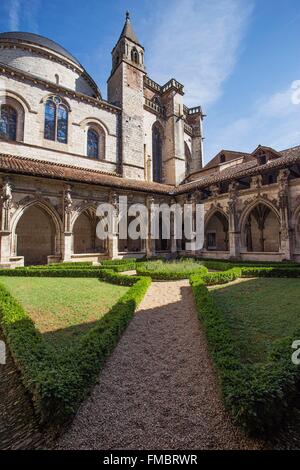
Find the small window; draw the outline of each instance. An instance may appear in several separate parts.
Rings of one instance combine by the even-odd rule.
[[[132,62],[137,63],[135,64],[139,64],[139,56],[138,52],[136,48],[133,48],[131,52],[131,58]]]
[[[207,235],[207,248],[211,250],[216,249],[216,232],[208,232]]]
[[[223,163],[225,163],[226,159],[224,154],[221,154],[220,157],[220,161],[221,165]]]
[[[268,174],[268,184],[273,184],[275,181],[274,175],[270,174],[269,176]]]
[[[44,135],[45,139],[55,141],[66,144],[68,140],[68,110],[59,97],[52,97],[47,100],[45,107],[45,122]]]
[[[17,131],[17,111],[12,107],[8,105],[4,105],[0,106],[0,137],[3,137],[10,140],[16,141]]]
[[[259,165],[263,165],[267,163],[267,158],[265,154],[262,154],[258,156],[258,163]]]
[[[89,129],[88,131],[87,138],[87,156],[93,158],[98,158],[99,156],[99,136],[97,132],[93,129]]]

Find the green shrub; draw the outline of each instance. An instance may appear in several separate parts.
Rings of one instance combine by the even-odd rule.
[[[241,268],[236,267],[228,270],[227,271],[210,273],[203,275],[202,278],[206,285],[214,285],[223,284],[234,281],[235,280],[241,277]]]
[[[156,280],[173,280],[186,279],[190,277],[193,273],[202,274],[206,274],[208,271],[206,267],[192,259],[183,260],[168,262],[159,260],[142,263],[137,264],[136,269],[138,275],[148,276]]]
[[[117,259],[101,260],[101,265],[106,266],[117,265],[121,265],[126,264],[124,265],[131,264],[135,264],[136,260],[137,262],[136,258],[126,258],[122,259]]]
[[[62,262],[60,263],[52,263],[45,265],[38,265],[24,266],[28,269],[41,269],[58,268],[62,267],[63,268],[79,268],[92,267],[92,262]],[[24,267],[17,267],[14,269],[24,269]]]
[[[225,261],[211,260],[204,260],[202,261],[204,265],[205,266],[211,270],[222,271],[226,271],[233,268],[234,266],[233,264]]]
[[[32,267],[27,267],[16,269],[0,269],[0,276],[12,276],[51,277],[101,277],[101,272],[108,269],[116,272],[129,271],[135,269],[135,265],[130,264],[124,265],[97,266],[76,266],[74,267],[70,266],[66,268],[63,265],[55,267],[38,267],[30,268]]]
[[[15,361],[20,371],[24,385],[31,395],[35,409],[41,422],[62,422],[74,414],[88,390],[94,383],[105,360],[112,351],[125,328],[132,317],[137,306],[142,299],[151,282],[151,278],[143,278],[123,276],[111,271],[102,270],[99,277],[106,281],[132,286],[127,292],[111,309],[106,315],[99,320],[94,328],[89,330],[79,341],[77,346],[66,348],[58,354],[54,348],[45,342],[28,315],[4,287],[0,285],[0,319],[3,331]]]
[[[297,267],[291,267],[293,266],[287,267],[241,267],[242,277],[269,277],[296,278],[300,277],[300,269]]]
[[[266,363],[246,364],[241,363],[238,354],[238,347],[225,317],[221,309],[217,307],[211,294],[205,285],[204,281],[200,276],[194,275],[190,280],[194,295],[199,318],[205,330],[209,348],[216,366],[225,406],[232,416],[233,420],[251,434],[266,434],[272,431],[282,424],[288,413],[293,412],[293,405],[297,396],[300,377],[300,368],[291,363],[291,347],[293,340],[300,336],[296,334],[294,338],[287,338],[275,342]]]

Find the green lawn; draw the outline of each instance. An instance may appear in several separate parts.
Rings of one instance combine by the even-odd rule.
[[[42,333],[45,340],[51,342],[56,348],[70,345],[82,334],[95,325],[96,321],[100,319],[127,291],[128,287],[110,284],[102,282],[95,278],[55,278],[25,277],[1,277],[0,281],[22,305],[34,321],[38,330]]]
[[[271,279],[261,278],[259,279],[251,279],[235,284],[214,287],[211,292],[217,304],[225,314],[238,346],[241,359],[243,363],[263,361],[272,341],[293,334],[295,330],[300,329],[300,279]]]

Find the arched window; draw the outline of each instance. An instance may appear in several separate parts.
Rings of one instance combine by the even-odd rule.
[[[98,158],[99,156],[99,136],[97,132],[93,129],[89,129],[88,131],[87,138],[87,156],[93,158]]]
[[[68,110],[59,97],[52,97],[47,100],[45,107],[45,124],[44,135],[45,139],[55,141],[62,143],[67,143],[68,139]]]
[[[162,138],[160,128],[156,125],[154,125],[152,129],[152,152],[153,174],[153,181],[157,182],[161,182],[162,178]]]
[[[0,136],[10,140],[16,140],[17,132],[17,111],[12,107],[8,105],[1,105],[0,108]]]
[[[132,62],[137,63],[135,64],[139,64],[139,55],[137,49],[134,47],[131,52],[131,58]]]

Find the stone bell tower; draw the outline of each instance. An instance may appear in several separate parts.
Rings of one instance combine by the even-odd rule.
[[[119,39],[112,52],[112,69],[111,74],[108,80],[108,100],[109,102],[122,108],[121,127],[121,144],[122,166],[122,173],[125,178],[144,179],[144,131],[143,120],[144,98],[143,87],[145,71],[144,62],[144,49],[133,30],[130,20],[129,13],[127,12],[124,26]]]

